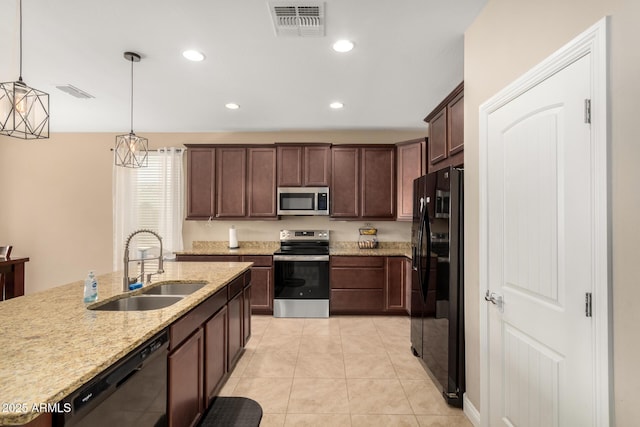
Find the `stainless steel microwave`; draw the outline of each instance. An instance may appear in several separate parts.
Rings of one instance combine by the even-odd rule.
[[[329,187],[278,187],[277,192],[278,206],[277,215],[329,215]]]

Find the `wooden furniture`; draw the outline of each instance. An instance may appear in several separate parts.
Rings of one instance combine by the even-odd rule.
[[[25,263],[30,260],[26,256],[21,258],[0,258],[0,300],[4,300],[24,295],[24,283]]]
[[[464,145],[464,82],[460,84],[423,120],[429,124],[428,161],[427,170],[431,172],[450,166],[458,166],[464,163],[463,153]]]
[[[413,217],[413,181],[426,173],[426,156],[425,154],[427,141],[425,137],[419,139],[407,141],[396,144],[397,150],[397,220],[402,221],[411,221]]]
[[[246,322],[245,309],[245,296],[250,298],[251,272],[246,272],[213,295],[172,324],[169,330],[170,336],[170,343],[167,367],[168,371],[167,398],[167,419],[169,427],[186,427],[195,425],[201,417],[228,377],[243,352],[246,341],[250,335],[250,322]]]
[[[272,145],[268,146],[258,145],[247,146],[231,145],[220,146],[187,144],[187,219],[201,220],[235,218],[240,218],[277,219],[276,190],[276,147]]]
[[[331,217],[341,219],[364,219],[391,220],[395,219],[396,205],[395,146],[381,145],[341,145],[331,147],[332,161],[331,188]]]
[[[250,312],[254,314],[273,314],[273,282],[274,278],[273,259],[272,255],[182,255],[178,254],[175,261],[217,262],[253,262],[254,264],[251,268],[251,272],[252,278],[251,283]],[[245,297],[245,301],[250,300]]]
[[[313,144],[280,144],[276,143],[277,151],[277,178],[278,186],[287,187],[324,187],[330,185],[331,167],[331,155],[330,144],[321,143]]]
[[[407,282],[410,278],[410,263],[406,257],[359,256],[331,256],[330,263],[330,283],[331,287],[330,302],[330,314],[395,314],[406,315],[408,308]]]

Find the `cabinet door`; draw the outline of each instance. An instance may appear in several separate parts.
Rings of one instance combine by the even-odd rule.
[[[167,415],[169,427],[188,427],[194,425],[201,416],[204,410],[203,379],[203,333],[200,327],[194,334],[168,356],[168,394]]]
[[[253,267],[252,270],[252,282],[251,305],[251,312],[258,314],[273,314],[273,268]]]
[[[417,178],[425,174],[426,170],[424,161],[425,157],[425,140],[421,139],[414,142],[400,145],[397,146],[398,165],[397,208],[397,220],[412,220],[413,214],[413,181]]]
[[[405,257],[387,257],[386,262],[386,268],[385,299],[385,310],[389,312],[406,312],[406,298],[405,275]]]
[[[242,327],[243,331],[243,347],[245,347],[251,336],[251,309],[252,289],[252,285],[251,283],[243,289],[243,311],[242,309],[243,316],[243,323]]]
[[[211,148],[189,148],[187,152],[187,219],[208,219],[215,214],[215,149]]]
[[[395,176],[395,147],[382,148],[374,147],[361,148],[362,164],[362,176],[361,181],[362,185],[361,214],[362,218],[380,218],[391,219],[395,218],[396,195]]]
[[[319,146],[304,146],[304,176],[303,185],[308,186],[314,186],[321,187],[330,185],[331,167],[331,151],[329,145],[323,145]]]
[[[204,363],[205,375],[205,396],[207,400],[212,398],[218,391],[220,383],[227,371],[227,308],[223,307],[219,312],[206,322],[204,327],[205,341]]]
[[[447,150],[447,108],[445,107],[433,117],[429,123],[429,159],[431,164],[435,164],[447,158],[448,153]]]
[[[268,217],[277,218],[276,195],[276,147],[247,148],[248,160],[248,178],[247,182],[248,204],[248,216],[253,217],[264,218]]]
[[[228,311],[228,368],[230,372],[234,368],[241,353],[244,341],[242,324],[243,322],[243,309],[244,303],[242,290],[236,296],[229,300],[227,307]]]
[[[464,146],[464,102],[463,91],[450,102],[447,107],[448,111],[448,133],[447,137],[448,147],[448,154],[452,155],[463,150]]]
[[[277,174],[278,186],[299,187],[303,185],[303,150],[302,146],[279,146],[277,148]]]
[[[246,196],[245,192],[246,184],[246,149],[233,147],[216,148],[216,180],[217,198],[216,217],[242,217],[246,216]]]
[[[360,203],[360,174],[359,149],[352,147],[335,147],[331,147],[332,161],[331,188],[330,194],[331,202],[330,208],[332,217],[358,217],[360,213],[359,205]]]

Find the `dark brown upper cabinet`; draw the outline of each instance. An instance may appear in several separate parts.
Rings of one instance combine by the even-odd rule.
[[[395,146],[379,145],[367,146],[335,146],[331,148],[332,158],[331,191],[331,216],[335,218],[352,219],[395,219],[396,205]]]
[[[208,219],[215,215],[215,150],[211,148],[189,148],[187,152],[187,219]]]
[[[285,187],[320,187],[329,186],[331,173],[331,157],[330,144],[277,144],[277,171],[278,186]]]
[[[413,214],[413,181],[426,173],[426,138],[421,138],[396,144],[397,148],[397,216],[397,220],[412,220]]]
[[[428,155],[429,162],[427,166],[428,172],[436,171],[449,166],[458,166],[464,163],[463,153],[464,145],[464,82],[460,84],[423,120],[429,124]]]
[[[193,145],[189,143],[187,154],[187,219],[200,220],[230,218],[246,218],[277,219],[276,198],[276,146],[241,146],[237,145],[213,146]]]

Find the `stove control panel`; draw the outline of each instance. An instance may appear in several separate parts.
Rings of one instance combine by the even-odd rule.
[[[280,241],[290,241],[294,240],[303,241],[318,240],[325,241],[329,241],[329,230],[280,230]]]

